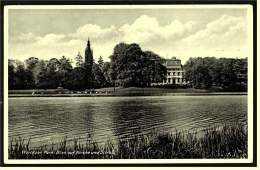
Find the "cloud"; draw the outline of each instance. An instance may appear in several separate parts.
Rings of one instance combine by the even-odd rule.
[[[73,38],[84,40],[88,40],[86,39],[91,38],[93,40],[108,40],[116,36],[116,29],[113,25],[107,28],[102,28],[98,25],[92,24],[86,24],[86,25],[79,27],[76,31],[76,32],[69,35],[70,36]]]
[[[208,55],[206,56],[215,55],[228,55],[231,57],[230,55],[240,55],[235,53],[239,50],[243,51],[247,44],[247,28],[246,21],[241,17],[236,17],[224,15],[218,19],[207,24],[204,28],[197,32],[183,39],[179,44],[186,44],[187,49],[198,49],[191,52],[196,52],[197,55]]]
[[[17,38],[22,41],[26,41],[31,40],[35,38],[35,35],[33,33],[29,32],[30,33],[21,33],[21,35]]]
[[[130,24],[126,24],[122,26],[119,28],[119,32],[121,36],[123,41],[128,42],[138,42],[140,43],[148,41],[157,36],[156,31],[159,27],[158,21],[154,18],[143,15],[136,19],[134,23]]]
[[[246,55],[247,33],[247,29],[246,20],[242,17],[237,17],[225,15],[221,16],[213,21],[205,24],[199,22],[191,21],[184,22],[177,20],[173,20],[166,24],[161,24],[157,19],[157,18],[146,15],[142,15],[133,22],[124,24],[120,26],[116,27],[112,25],[108,27],[104,27],[94,24],[86,24],[81,26],[73,32],[66,34],[56,34],[50,33],[43,36],[38,36],[31,32],[27,33],[22,33],[15,38],[18,41],[10,41],[9,47],[10,51],[9,53],[13,56],[25,59],[31,56],[42,57],[47,59],[64,55],[73,59],[79,51],[83,54],[86,45],[86,41],[89,37],[91,41],[95,59],[97,60],[100,55],[104,57],[104,59],[108,61],[108,57],[112,54],[114,45],[115,46],[118,42],[137,43],[145,50],[151,50],[159,54],[163,57],[167,57],[175,56],[179,57],[185,61],[192,56],[224,56],[229,57]]]
[[[122,39],[127,42],[137,42],[142,43],[149,42],[152,40],[157,40],[159,39],[164,41],[167,40],[171,40],[176,41],[182,37],[183,36],[196,30],[195,28],[196,22],[192,22],[192,21],[185,23],[181,23],[180,21],[176,20],[175,20],[168,24],[164,25],[160,25],[157,19],[153,17],[150,17],[146,15],[144,15],[138,18],[134,23],[130,24],[126,24],[119,28],[119,31],[122,36]]]
[[[64,42],[64,41],[66,37],[65,35],[61,34],[48,34],[42,37],[36,37],[37,43],[40,45],[47,45],[55,43],[60,43]]]
[[[203,29],[199,31],[195,34],[190,36],[185,39],[187,41],[191,41],[193,42],[199,40],[205,40],[203,41],[215,40],[219,41],[228,40],[225,38],[230,38],[229,36],[239,33],[245,34],[246,32],[246,23],[244,19],[243,21],[243,18],[224,15],[218,19],[207,24],[205,29]],[[238,35],[236,36],[240,36],[242,35]],[[222,38],[224,37],[225,39]]]

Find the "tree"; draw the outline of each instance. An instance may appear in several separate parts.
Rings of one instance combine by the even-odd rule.
[[[84,62],[83,63],[83,58],[80,53],[79,51],[76,57],[75,56],[76,63],[76,67],[81,67],[82,66]]]
[[[112,70],[111,71],[111,66],[110,62],[105,62],[103,65],[102,70],[105,80],[105,86],[112,86],[113,83],[112,82],[111,74]]]
[[[93,66],[92,73],[93,71],[94,79],[94,87],[104,87],[106,83],[106,80],[101,69],[98,64],[94,63]]]
[[[15,67],[12,61],[10,60],[8,60],[8,88],[10,89],[14,89],[15,87],[15,76],[14,78],[15,74]]]
[[[150,51],[146,51],[145,54],[146,55],[148,59],[147,59],[148,61],[146,66],[148,71],[149,79],[145,82],[149,83],[146,85],[150,86],[152,82],[153,83],[157,83],[162,82],[166,79],[167,69],[163,64],[166,61],[163,58],[156,54]]]
[[[45,78],[41,80],[45,80],[44,84],[43,82],[45,88],[52,88],[50,89],[57,88],[59,86],[61,81],[60,80],[59,70],[60,68],[60,61],[58,59],[54,58],[50,59],[47,63],[46,67],[46,71],[47,72],[43,73],[42,78]]]
[[[25,60],[25,64],[27,68],[27,69],[32,70],[34,69],[39,61],[39,59],[35,57],[31,57]]]
[[[102,68],[104,64],[104,62],[102,56],[100,56],[98,62],[99,67]]]
[[[14,89],[26,89],[33,88],[34,86],[34,81],[32,73],[28,70],[26,70],[24,65],[22,64],[21,64],[17,66],[16,71],[14,74]]]
[[[214,57],[207,57],[203,58],[199,57],[197,58],[191,58],[186,62],[185,67],[185,72],[186,72],[185,76],[186,80],[191,82],[194,88],[207,88],[216,87],[225,90],[246,90],[247,85],[246,81],[245,76],[242,76],[240,80],[239,75],[247,75],[247,71],[246,73],[247,67],[247,61],[245,60],[236,59],[224,58],[217,59]]]
[[[66,87],[66,89],[69,85],[69,81],[68,83],[69,79],[70,73],[72,70],[73,69],[71,63],[72,61],[68,59],[64,56],[62,56],[62,57],[59,61],[59,66],[58,75],[60,79],[60,81],[59,85],[63,87]]]
[[[39,61],[39,59],[35,57],[31,57],[27,59],[26,58],[25,63],[26,69],[32,73],[34,80],[33,78],[34,84],[35,87],[36,83],[35,85],[36,81],[37,73],[36,67]]]
[[[48,88],[48,82],[50,81],[47,73],[47,67],[48,61],[40,60],[39,61],[36,66],[36,81],[35,79],[36,87],[39,88],[44,88],[44,89]]]
[[[212,84],[212,79],[209,73],[209,71],[210,65],[207,58],[204,59],[199,57],[200,58],[190,58],[185,65],[185,69],[186,81],[190,81],[192,84],[194,88],[207,88],[211,86]]]
[[[65,86],[69,89],[74,90],[85,90],[86,88],[85,83],[86,85],[85,80],[85,71],[83,67],[78,67],[74,68],[69,74],[68,77],[67,86]]]
[[[111,62],[112,74],[116,74],[116,82],[117,84],[125,87],[132,86],[137,86],[139,81],[140,75],[139,76],[140,68],[138,61],[142,53],[141,49],[137,44],[133,44],[129,45],[127,44],[121,43],[116,46],[115,46],[113,55],[111,57]]]
[[[114,49],[113,55],[110,56],[111,62],[111,71],[110,75],[112,82],[116,83],[119,85],[126,87],[133,86],[137,86],[141,87],[150,86],[153,81],[159,81],[165,78],[166,74],[166,68],[162,64],[163,59],[157,55],[151,52],[143,52],[138,44],[129,44],[121,43],[116,45]]]

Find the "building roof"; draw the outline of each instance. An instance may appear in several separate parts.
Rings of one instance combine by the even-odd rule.
[[[176,57],[171,58],[173,59],[166,59],[165,64],[163,64],[167,67],[182,67],[181,62],[181,60],[180,59],[176,59]]]

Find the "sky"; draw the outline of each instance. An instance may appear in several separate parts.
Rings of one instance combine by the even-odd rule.
[[[88,37],[90,39],[95,62],[101,55],[105,61],[109,61],[109,56],[113,53],[113,49],[115,45],[121,42],[139,44],[143,51],[147,50],[152,51],[165,58],[178,57],[184,64],[191,57],[204,57],[208,56],[240,58],[249,57],[248,54],[249,41],[253,38],[248,34],[249,24],[247,8],[175,8],[161,8],[138,8],[122,9],[118,8],[114,9],[15,9],[9,9],[8,14],[8,46],[9,58],[23,61],[30,57],[36,57],[40,59],[60,58],[62,56],[74,59],[79,51],[83,56]]]

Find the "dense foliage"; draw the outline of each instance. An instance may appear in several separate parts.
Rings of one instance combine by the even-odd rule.
[[[95,63],[94,63],[91,72],[88,68],[82,61],[77,61],[75,69],[72,66],[70,60],[63,56],[63,57],[59,59],[53,58],[49,60],[41,60],[37,58],[33,57],[26,59],[24,63],[17,60],[9,60],[8,66],[9,70],[9,76],[8,74],[9,82],[9,89],[30,89],[34,88],[45,89],[54,89],[58,87],[61,87],[73,90],[83,90],[87,88],[100,87],[107,85],[106,80],[103,74],[102,67]],[[80,58],[78,55],[76,59]]]
[[[207,57],[203,58],[199,57],[197,58],[190,58],[184,66],[185,70],[186,81],[190,82],[194,88],[216,88],[224,90],[233,91],[246,91],[247,87],[247,59],[241,59],[221,58],[217,59],[214,57]]]
[[[164,60],[159,56],[153,52],[147,51],[146,52],[142,51],[138,44],[129,44],[121,43],[116,45],[113,53],[110,57],[111,61],[111,78],[113,83],[120,86],[127,87],[133,86],[138,87],[147,87],[151,86],[151,83],[158,82],[162,82],[166,77],[167,72],[166,68],[163,64]]]
[[[79,54],[75,57],[76,65],[75,69],[71,66],[72,61],[63,56],[59,59],[55,58],[48,60],[41,60],[35,57],[31,57],[23,62],[16,60],[9,60],[8,64],[9,72],[9,89],[30,89],[34,88],[45,89],[53,89],[59,87],[66,88],[72,90],[81,90],[119,85],[120,86],[132,86],[143,87],[150,86],[152,82],[160,82],[166,77],[166,69],[162,64],[162,58],[152,52],[143,52],[137,44],[126,44],[120,43],[115,47],[113,55],[111,55],[111,62],[104,62],[100,55],[98,62],[90,66],[83,62],[83,57]]]

